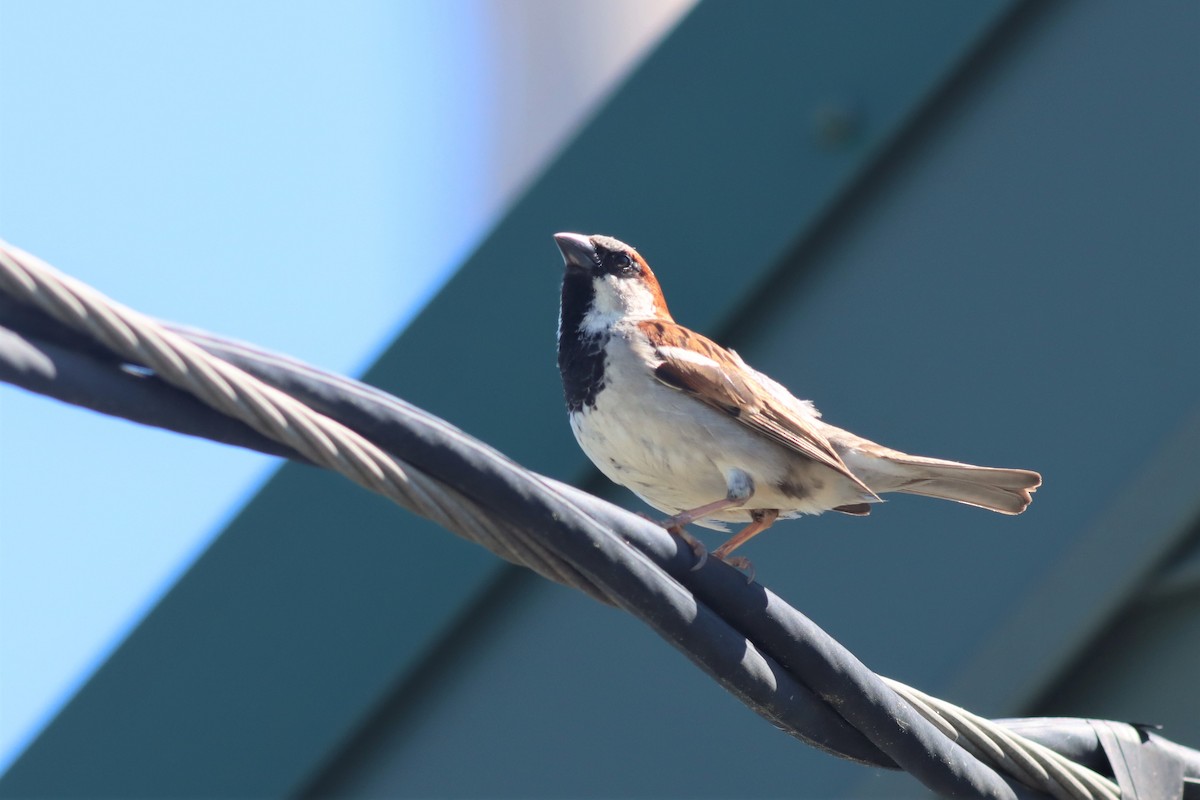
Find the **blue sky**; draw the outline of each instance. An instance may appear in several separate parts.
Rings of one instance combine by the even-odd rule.
[[[480,185],[482,107],[477,23],[469,2],[138,2],[127,0],[101,3],[0,0],[0,108],[0,236],[138,310],[262,344],[333,370],[356,373],[372,360],[482,234],[489,220]],[[0,767],[1,771],[276,467],[272,459],[76,410],[0,384]]]

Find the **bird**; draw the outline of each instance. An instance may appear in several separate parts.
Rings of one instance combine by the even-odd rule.
[[[732,522],[746,525],[711,553],[717,558],[754,574],[748,559],[730,554],[777,521],[832,511],[865,517],[883,493],[896,492],[945,499],[1010,515],[1023,513],[1042,478],[1031,470],[987,467],[912,455],[886,447],[826,422],[811,401],[798,399],[781,384],[751,367],[736,353],[677,323],[669,311],[660,284],[644,257],[634,248],[610,236],[564,232],[553,235],[564,262],[557,340],[557,358],[570,425],[579,446],[602,473],[669,517],[659,523],[688,542],[697,555],[696,570],[704,564],[708,551],[683,528],[690,524],[726,531]]]

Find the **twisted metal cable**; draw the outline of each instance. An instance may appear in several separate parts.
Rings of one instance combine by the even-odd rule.
[[[212,356],[182,336],[167,329],[145,315],[109,299],[87,285],[57,271],[37,257],[0,240],[0,288],[21,301],[36,306],[69,327],[86,332],[123,358],[151,369],[165,381],[192,394],[210,406],[298,452],[312,463],[333,470],[454,532],[479,543],[506,560],[529,567],[543,576],[611,603],[606,593],[532,538],[504,524],[447,487],[410,468],[357,433],[226,362]]]
[[[989,720],[948,702],[928,695],[904,684],[885,677],[884,681],[926,718],[947,732],[948,736],[965,744],[984,762],[1013,776],[1026,785],[1044,792],[1059,800],[1120,800],[1120,790],[1114,782],[1066,758],[1041,744],[1020,736]]]
[[[31,255],[0,241],[0,289],[23,302],[38,307],[67,326],[87,333],[128,361],[151,368],[161,378],[288,447],[315,464],[331,469],[511,561],[637,614],[763,715],[794,732],[785,709],[775,709],[761,697],[746,697],[745,687],[733,687],[684,645],[679,634],[670,635],[643,614],[629,597],[646,587],[605,582],[603,565],[612,561],[633,562],[632,573],[655,565],[633,547],[609,552],[589,569],[576,554],[566,558],[527,525],[511,523],[469,495],[390,454],[359,433],[208,351],[223,348],[200,333],[158,323],[107,298],[86,285],[61,274]],[[1121,794],[1115,783],[997,724],[889,679],[882,680],[941,734],[964,745],[976,757],[1022,783],[1057,798],[1116,800]],[[488,456],[500,459],[536,484],[529,491],[556,494],[550,522],[565,514],[575,523],[618,530],[628,525],[627,514],[570,487],[531,474],[489,449]],[[776,689],[788,673],[746,639],[746,656]],[[685,614],[704,620],[704,611],[681,584],[671,580],[670,601]],[[884,764],[877,758],[802,736],[812,744],[842,756]],[[470,438],[429,414],[423,420],[450,437]],[[709,631],[723,631],[716,621],[708,620]],[[252,355],[243,365],[254,367],[253,348],[243,348]],[[989,791],[985,796],[1007,796]],[[652,588],[661,595],[661,583]]]

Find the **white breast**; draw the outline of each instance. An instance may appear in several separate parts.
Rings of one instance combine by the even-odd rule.
[[[659,382],[652,373],[653,351],[639,331],[616,328],[608,345],[604,388],[597,394],[595,406],[571,414],[570,423],[581,448],[606,476],[636,493],[650,505],[669,514],[698,507],[727,496],[726,476],[735,468],[747,472],[755,481],[756,493],[745,507],[715,514],[714,520],[748,522],[750,508],[775,508],[785,517],[820,512],[833,506],[858,501],[857,492],[846,495],[840,485],[849,481],[753,432],[731,417]],[[781,483],[801,481],[814,487],[813,494],[800,500],[784,495],[775,488]],[[709,520],[706,527],[725,528]]]

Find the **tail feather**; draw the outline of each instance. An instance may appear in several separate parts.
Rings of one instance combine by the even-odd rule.
[[[950,500],[1010,515],[1021,514],[1031,502],[1031,495],[1041,484],[1041,475],[1030,470],[982,467],[950,461],[913,456],[880,448],[876,453],[860,452],[848,459],[849,466],[877,493],[898,492]]]
[[[941,478],[918,478],[911,483],[893,491],[955,501],[1005,514],[1014,515],[1022,513],[1031,503],[1031,494],[1037,488],[1007,488],[980,482]]]

